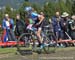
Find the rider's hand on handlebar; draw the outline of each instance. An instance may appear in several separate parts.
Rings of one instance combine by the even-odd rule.
[[[35,24],[38,25],[39,25],[39,23]]]

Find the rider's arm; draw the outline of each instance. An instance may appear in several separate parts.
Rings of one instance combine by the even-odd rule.
[[[41,20],[37,23],[38,25],[42,23],[43,20]]]

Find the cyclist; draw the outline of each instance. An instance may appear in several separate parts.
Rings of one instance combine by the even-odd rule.
[[[43,26],[47,25],[46,22],[44,14],[39,13],[41,14],[37,14],[37,12],[33,11],[31,13],[31,16],[29,16],[29,26],[28,24],[27,29],[32,29],[33,31],[38,30],[36,32],[37,38],[38,36],[38,41],[41,48],[42,48],[44,44],[43,45],[43,41],[41,35],[41,31],[43,30]]]
[[[39,40],[40,49],[41,48],[45,47],[44,46],[43,40],[41,34],[42,30],[43,32],[43,28],[46,24],[47,25],[45,18],[45,16],[40,14],[39,16],[38,14],[38,17],[34,25],[33,24],[33,28],[35,25],[37,29],[36,34]]]

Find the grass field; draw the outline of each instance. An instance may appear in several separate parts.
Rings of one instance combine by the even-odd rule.
[[[68,47],[66,48],[56,48],[56,49],[55,53],[45,54],[38,54],[34,52],[33,53],[32,55],[27,55],[23,56],[19,54],[16,54],[17,50],[16,48],[0,48],[0,60],[75,60],[75,47]]]

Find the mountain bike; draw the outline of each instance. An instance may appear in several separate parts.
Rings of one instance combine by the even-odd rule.
[[[38,53],[41,53],[42,51],[42,50],[46,53],[50,53],[50,51],[51,47],[49,47],[55,45],[55,43],[50,43],[52,42],[47,35],[48,34],[43,31],[41,32],[41,36],[43,40],[43,45],[44,45],[42,49],[39,48],[41,47],[37,47],[38,43],[38,41],[37,43],[38,38],[36,34],[36,31],[28,30],[30,32],[26,33],[20,34],[22,35],[18,38],[17,43],[17,50],[23,50],[21,49],[25,50],[23,49],[27,50],[25,49],[28,48],[32,50],[33,51],[37,50]],[[19,41],[21,41],[21,40],[25,43],[23,45],[19,45]],[[54,50],[52,51],[55,51],[55,47],[53,47]],[[46,32],[50,33],[48,31],[48,30]]]

